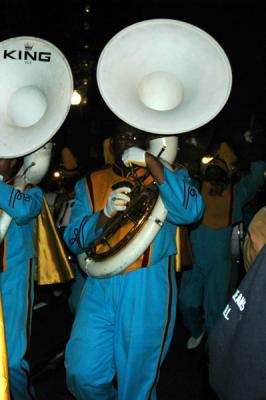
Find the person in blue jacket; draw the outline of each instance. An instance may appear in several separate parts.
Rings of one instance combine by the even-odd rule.
[[[13,188],[14,174],[13,172],[18,159],[0,159],[0,206],[1,212],[7,213],[12,219],[9,227],[0,245],[0,260],[1,264],[0,281],[0,288],[2,300],[3,314],[8,362],[9,385],[12,399],[17,400],[26,400],[35,399],[34,394],[30,384],[29,375],[29,366],[26,358],[29,348],[29,344],[31,328],[31,319],[33,302],[33,298],[35,262],[34,229],[35,220],[41,211],[43,198],[42,190],[38,187],[28,187],[23,191]],[[4,226],[1,226],[1,233]]]
[[[177,291],[175,277],[176,229],[178,224],[189,224],[199,219],[203,211],[203,202],[198,190],[193,186],[186,168],[171,170],[163,166],[160,160],[145,150],[147,134],[121,123],[115,131],[111,140],[116,161],[78,181],[75,188],[76,196],[70,221],[64,232],[64,238],[71,251],[76,254],[84,252],[88,247],[101,233],[105,224],[115,215],[126,208],[129,202],[132,184],[135,180],[135,173],[140,176],[149,171],[158,189],[164,205],[168,211],[166,219],[153,241],[139,257],[122,272],[110,277],[98,278],[88,276],[81,297],[69,341],[66,347],[66,376],[68,388],[78,400],[92,399],[112,399],[129,400],[155,399],[160,367],[167,353],[173,334],[176,313]],[[133,174],[130,164],[137,166]],[[117,184],[122,182],[122,187],[117,188]]]
[[[253,199],[259,189],[264,183],[265,162],[261,160],[251,162],[249,172],[234,180],[237,173],[238,157],[233,147],[228,141],[222,140],[212,161],[208,164],[201,184],[200,191],[203,197],[205,205],[205,210],[201,222],[190,228],[190,237],[193,259],[193,265],[192,269],[182,272],[179,301],[184,323],[191,336],[187,342],[187,349],[194,349],[199,345],[205,333],[209,334],[223,311],[230,296],[230,284],[234,269],[238,267],[233,264],[231,251],[232,231],[234,226],[243,221],[243,207]]]

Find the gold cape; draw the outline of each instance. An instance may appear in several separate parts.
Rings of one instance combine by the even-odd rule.
[[[0,366],[0,396],[1,400],[10,400],[9,388],[8,371],[8,365],[7,354],[5,336],[5,332],[3,318],[2,301],[1,292],[0,294],[0,355],[1,359]]]
[[[35,280],[37,284],[42,285],[61,283],[67,282],[74,278],[74,273],[69,260],[67,252],[62,240],[59,235],[46,199],[44,198],[41,212],[37,218],[35,225],[34,240],[36,249],[37,265],[36,264]]]

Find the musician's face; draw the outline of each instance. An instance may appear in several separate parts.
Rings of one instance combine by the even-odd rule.
[[[3,178],[4,180],[10,178],[12,175],[12,171],[16,163],[16,159],[0,159],[0,174]]]
[[[147,147],[147,136],[141,132],[129,126],[125,126],[125,127],[126,128],[117,130],[111,139],[111,143],[113,147],[115,158],[116,159],[121,159],[121,157],[124,151],[128,148],[135,146],[144,149],[148,148]]]

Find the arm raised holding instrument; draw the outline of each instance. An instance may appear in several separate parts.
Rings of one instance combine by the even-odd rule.
[[[198,191],[193,186],[192,181],[185,168],[173,168],[169,165],[169,169],[159,158],[148,152],[136,147],[129,147],[123,154],[122,159],[125,165],[129,167],[133,164],[139,166],[146,167],[158,185],[163,202],[169,213],[167,217],[169,219],[172,213],[173,222],[179,224],[188,224],[192,222],[203,213],[203,203],[200,195],[198,197]],[[197,207],[194,207],[196,203]],[[181,213],[178,211],[182,210]]]
[[[37,217],[41,210],[42,202],[42,192],[40,188],[36,187],[28,187],[24,193],[25,186],[23,177],[19,175],[19,179],[22,183],[23,189],[18,189],[14,183],[15,178],[13,177],[12,172],[18,159],[0,159],[0,173],[2,174],[2,178],[0,181],[0,208],[14,219],[16,225],[21,225],[28,224]]]

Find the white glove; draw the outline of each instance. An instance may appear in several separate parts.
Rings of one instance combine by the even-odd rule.
[[[15,177],[14,184],[13,183],[14,188],[15,188],[22,191],[24,190],[27,183],[26,182],[25,176],[23,175],[19,175]]]
[[[126,209],[127,204],[130,200],[130,197],[125,193],[130,193],[131,189],[128,187],[121,187],[111,192],[108,198],[106,205],[104,209],[104,214],[109,218],[113,217],[118,211],[122,211]]]
[[[123,154],[122,156],[122,160],[124,164],[128,167],[131,165],[129,164],[134,164],[140,166],[145,167],[146,165],[145,157],[146,151],[137,147],[131,147],[127,149],[126,149]]]

